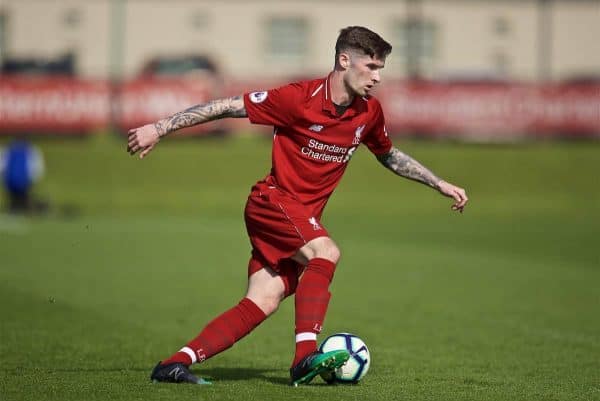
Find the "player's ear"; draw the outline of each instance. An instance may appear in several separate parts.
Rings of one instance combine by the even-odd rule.
[[[341,67],[345,69],[348,69],[350,66],[350,56],[349,54],[345,52],[341,52],[338,57],[338,62]]]

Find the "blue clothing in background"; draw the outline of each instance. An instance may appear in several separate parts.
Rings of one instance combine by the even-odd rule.
[[[5,188],[11,193],[18,195],[25,195],[37,177],[40,163],[39,154],[34,147],[26,142],[18,141],[10,144],[8,148],[3,152],[2,163],[3,167],[2,172]]]

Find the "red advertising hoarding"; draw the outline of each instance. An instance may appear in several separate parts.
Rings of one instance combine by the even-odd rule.
[[[126,82],[122,84],[118,95],[113,102],[116,108],[117,125],[124,132],[131,128],[150,123],[190,107],[213,99],[217,89],[208,82],[203,80],[175,79],[160,79],[140,79]],[[193,134],[204,133],[223,128],[223,121],[217,121],[187,129],[186,133]]]
[[[600,84],[560,84],[546,85],[524,84],[460,84],[425,82],[386,81],[376,93],[384,108],[388,131],[393,134],[416,134],[428,136],[442,136],[477,139],[509,139],[522,136],[549,136],[600,137]],[[79,134],[115,125],[123,131],[159,119],[196,104],[208,101],[224,91],[208,81],[169,79],[138,79],[125,82],[115,88],[105,81],[57,78],[0,77],[0,134],[26,133],[41,134]],[[217,129],[235,129],[240,127],[237,121],[230,119],[195,127],[192,132],[203,133]],[[228,94],[235,88],[259,88],[254,80],[250,85],[239,81],[227,90]],[[268,82],[262,89],[277,86],[275,82]]]
[[[389,132],[414,132],[433,136],[478,137],[482,139],[535,135],[600,136],[600,85],[534,85],[512,84],[446,84],[425,82],[412,84],[397,82],[382,87],[377,96],[381,100],[386,116],[386,120]]]
[[[80,80],[69,78],[14,77],[6,78],[0,77],[0,133],[79,133],[105,127],[110,117],[109,87],[106,81]]]
[[[130,128],[152,122],[196,104],[206,102],[212,98],[213,88],[205,83],[198,81],[163,79],[148,79],[128,81],[117,86],[111,85],[106,81],[98,81],[63,78],[0,77],[0,134],[84,134],[113,125],[125,132]],[[206,132],[218,128],[218,122],[192,128],[191,133]]]

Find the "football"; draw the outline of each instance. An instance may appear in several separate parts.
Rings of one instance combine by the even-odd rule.
[[[369,350],[363,340],[357,336],[349,333],[336,333],[326,338],[321,344],[319,348],[321,352],[326,352],[343,349],[348,350],[350,354],[349,360],[342,366],[335,371],[335,377],[324,375],[322,377],[325,381],[330,383],[334,382],[345,383],[357,383],[365,376],[369,369],[371,361]]]

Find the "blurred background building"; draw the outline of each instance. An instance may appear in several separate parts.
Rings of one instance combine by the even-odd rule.
[[[149,0],[0,0],[0,133],[32,131],[81,133],[112,126],[120,130],[143,124],[211,98],[271,87],[296,79],[324,76],[333,66],[334,43],[340,29],[350,25],[364,25],[383,35],[394,47],[384,72],[384,84],[377,92],[383,103],[390,131],[394,134],[422,134],[491,139],[512,139],[530,134],[600,136],[600,0],[349,0],[253,0],[173,0],[169,1]],[[211,129],[239,131],[239,122],[212,123]],[[45,80],[32,80],[32,75],[55,76]]]
[[[302,1],[268,0],[246,1],[173,0],[169,1],[149,0],[1,0],[0,5],[0,59],[71,56],[80,76],[102,78],[115,74],[121,77],[130,77],[139,72],[147,61],[157,55],[176,55],[184,53],[199,53],[211,56],[228,73],[237,77],[268,77],[282,74],[299,76],[321,74],[332,66],[333,42],[340,28],[350,25],[370,26],[395,46],[385,73],[390,77],[421,76],[431,78],[474,76],[528,80],[546,80],[598,75],[600,67],[600,0],[378,0],[370,1],[306,0]]]

